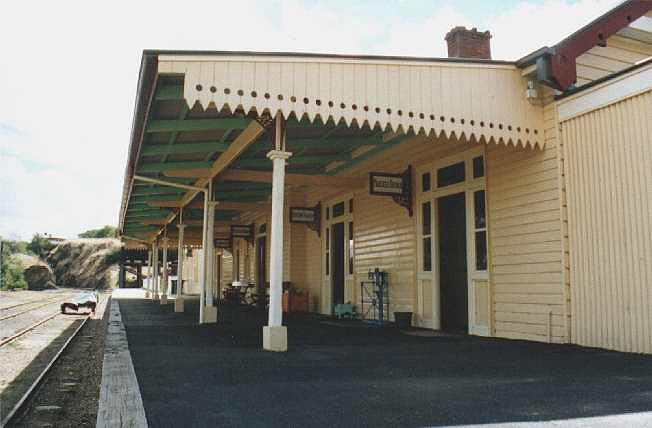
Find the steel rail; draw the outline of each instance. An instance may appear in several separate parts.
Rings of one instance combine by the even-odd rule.
[[[53,299],[48,300],[44,303],[41,305],[27,309],[21,312],[18,312],[4,316],[0,318],[0,322],[1,321],[15,317],[32,311],[51,304],[53,302],[59,300],[64,300],[67,298],[58,297]]]
[[[52,319],[61,313],[58,311],[53,314],[46,317],[28,327],[1,341],[0,342],[0,347],[1,347],[7,344],[29,332],[33,330],[37,327]]]
[[[2,307],[0,307],[0,311],[3,311],[17,307],[35,303],[43,302],[43,299],[34,299],[29,301],[15,304]],[[62,297],[60,296],[56,297],[54,297],[50,299],[46,299],[47,301],[56,300],[56,299]]]
[[[38,387],[45,376],[58,360],[59,358],[71,342],[77,335],[91,317],[91,313],[83,319],[81,323],[68,339],[66,341],[45,368],[31,385],[27,391],[8,413],[4,419],[0,423],[0,427],[5,427],[12,419],[29,399]],[[50,319],[59,314],[60,313],[55,313]]]
[[[11,305],[3,307],[0,307],[0,311],[2,311],[29,304],[41,302],[43,300],[39,299],[35,299],[30,301],[29,301]]]

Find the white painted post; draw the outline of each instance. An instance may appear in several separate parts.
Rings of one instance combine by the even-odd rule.
[[[205,296],[204,323],[217,323],[217,308],[214,304],[213,299],[214,261],[215,257],[214,246],[214,228],[215,206],[218,204],[212,200],[212,196],[210,201],[209,199],[208,206],[207,231],[205,248],[206,254],[206,283]],[[209,183],[209,194],[212,195],[212,187]]]
[[[152,294],[151,295],[152,285],[152,253],[151,249],[149,250],[148,251],[148,275],[146,279],[145,286],[146,293],[145,294],[145,298],[151,298]]]
[[[178,245],[178,255],[177,278],[177,289],[175,303],[175,312],[184,312],[184,303],[182,285],[183,287],[183,279],[184,257],[185,257],[184,250],[184,232],[186,225],[184,224],[180,224],[177,226],[179,230]]]
[[[282,293],[283,271],[283,237],[284,209],[284,188],[285,162],[292,154],[285,151],[285,138],[284,121],[279,111],[276,118],[275,150],[270,151],[266,156],[273,161],[272,194],[271,235],[270,250],[270,292],[268,325],[263,328],[263,348],[270,351],[283,352],[287,351],[287,332],[286,327],[282,326]]]
[[[202,247],[201,256],[199,262],[200,263],[199,270],[200,299],[199,318],[199,323],[202,324],[204,319],[205,305],[205,299],[206,277],[205,273],[206,265],[206,247],[207,233],[208,211],[209,196],[208,191],[204,191],[203,223],[202,234]]]
[[[159,298],[159,263],[158,244],[156,241],[153,245],[153,267],[154,271],[153,276],[153,300],[158,302]]]
[[[168,303],[167,300],[169,281],[167,265],[168,261],[168,249],[169,241],[166,235],[163,239],[163,249],[162,253],[163,257],[162,264],[162,282],[160,304],[164,305]]]
[[[207,262],[206,269],[206,276],[207,280],[206,291],[206,306],[213,306],[213,296],[212,289],[214,266],[214,226],[215,202],[209,200],[208,211],[208,221],[206,247],[206,258]]]
[[[201,291],[200,302],[200,323],[217,323],[217,308],[213,305],[212,278],[213,265],[212,261],[214,232],[214,222],[215,204],[212,200],[212,183],[209,182],[208,190],[204,194],[204,219],[203,224],[201,270],[202,274],[200,276],[201,280],[200,287]]]

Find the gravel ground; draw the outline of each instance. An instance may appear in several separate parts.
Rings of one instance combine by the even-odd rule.
[[[108,294],[101,295],[96,314],[89,320],[49,372],[23,411],[9,426],[22,427],[72,427],[95,426],[101,378],[105,335],[106,331]]]

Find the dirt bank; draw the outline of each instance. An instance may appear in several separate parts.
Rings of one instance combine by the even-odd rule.
[[[48,263],[54,272],[57,285],[61,286],[79,288],[109,288],[114,285],[117,274],[117,260],[116,255],[121,247],[120,241],[116,239],[105,238],[99,239],[86,238],[64,241],[51,251],[47,258]]]

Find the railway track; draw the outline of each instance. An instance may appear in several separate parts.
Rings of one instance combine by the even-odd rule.
[[[44,368],[30,385],[26,391],[10,409],[4,409],[4,415],[0,423],[0,427],[5,427],[20,413],[22,409],[29,401],[44,378],[73,340],[87,323],[88,319],[92,317],[91,312],[83,317],[70,336],[66,338],[64,342]],[[56,305],[56,311],[53,311],[27,326],[17,331],[9,337],[3,338],[0,342],[0,349],[2,349],[7,345],[25,336],[52,320],[65,316],[60,312],[59,305],[53,302],[62,301],[71,296],[58,296],[34,307],[1,317],[0,321],[24,315],[26,316],[31,312],[35,311],[48,305]],[[16,308],[36,303],[37,301],[32,301],[10,306]],[[43,300],[39,300],[38,302],[43,302]]]
[[[0,343],[0,347],[1,347],[13,341],[26,334],[60,314],[60,312],[58,311],[46,317],[31,325],[26,328],[21,330],[13,335],[4,339]]]
[[[44,299],[31,300],[28,302],[24,302],[2,308],[0,310],[3,312],[10,309],[14,309],[22,306],[31,305],[40,303],[41,304],[27,309],[21,310],[5,315],[4,314],[0,315],[0,322],[12,318],[14,318],[20,315],[26,314],[35,310],[46,306],[52,304],[52,302],[61,301],[65,300],[73,294],[68,294],[66,295],[61,295],[47,299],[43,300]]]
[[[25,302],[23,302],[16,304],[10,305],[2,307],[0,307],[0,311],[3,311],[30,304],[41,302],[44,301],[41,299],[36,299]]]
[[[44,378],[73,340],[91,317],[91,314],[88,314],[74,331],[67,339],[62,346],[28,389],[0,422],[0,427],[6,427],[27,403],[38,387]],[[14,340],[23,335],[28,333],[41,325],[61,314],[58,312],[41,320],[11,337],[6,339],[0,343],[0,347]]]

